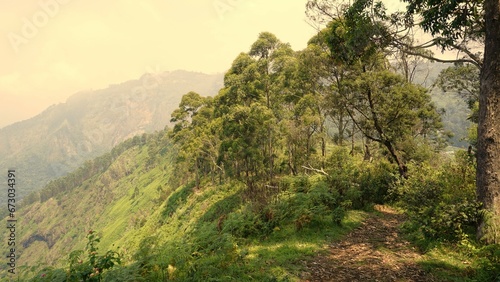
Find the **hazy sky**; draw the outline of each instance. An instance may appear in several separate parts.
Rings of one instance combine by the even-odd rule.
[[[315,34],[315,30],[305,22],[305,0],[110,0],[103,1],[89,0],[0,0],[0,127],[34,116],[52,104],[63,102],[72,94],[82,90],[105,88],[110,84],[138,78],[145,72],[182,69],[208,73],[223,72],[229,68],[232,61],[241,52],[247,52],[261,31],[273,32],[282,42],[289,42],[294,50],[304,49],[308,39]]]

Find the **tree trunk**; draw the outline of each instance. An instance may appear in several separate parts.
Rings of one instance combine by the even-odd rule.
[[[407,167],[401,159],[396,152],[396,150],[391,142],[387,140],[386,140],[382,142],[386,147],[394,160],[398,166],[398,169],[400,176],[406,179],[408,178],[407,171]]]
[[[485,14],[485,28],[486,26],[484,61],[481,73],[481,84],[479,102],[478,140],[477,157],[477,197],[479,201],[483,203],[485,209],[491,213],[486,222],[482,222],[478,230],[478,237],[484,238],[488,242],[492,243],[500,241],[499,231],[500,223],[500,0],[485,0],[484,4]]]
[[[343,112],[339,114],[338,125],[338,141],[337,141],[339,146],[343,146],[344,128]]]
[[[201,188],[200,187],[200,169],[199,160],[200,159],[196,158],[195,165],[195,184],[197,189]]]
[[[322,155],[321,162],[321,168],[323,168],[325,167],[326,155],[326,140],[325,135],[327,134],[323,131],[325,131],[324,120],[323,122],[322,120],[320,129],[321,135],[321,157]]]

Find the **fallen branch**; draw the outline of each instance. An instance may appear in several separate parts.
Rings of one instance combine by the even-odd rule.
[[[303,166],[301,167],[307,170],[310,170],[324,175],[329,177],[329,174],[324,171],[322,167],[322,169],[317,169],[310,166],[309,167]]]

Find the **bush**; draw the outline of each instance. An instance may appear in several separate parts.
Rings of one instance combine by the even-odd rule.
[[[359,177],[359,190],[361,194],[359,195],[360,203],[353,208],[362,208],[372,204],[383,204],[387,201],[391,201],[396,200],[389,197],[389,189],[394,186],[398,179],[395,166],[386,160],[379,160],[372,163],[364,163],[365,167]]]
[[[285,187],[285,191],[278,195],[275,202],[262,206],[257,203],[249,203],[237,211],[230,213],[224,221],[222,231],[231,233],[233,236],[242,238],[266,236],[281,226],[292,225],[298,230],[306,228],[320,228],[333,222],[339,224],[342,220],[348,207],[350,206],[349,201],[342,201],[342,198],[337,190],[330,186],[325,176],[317,175],[308,177],[304,176],[290,177],[286,177],[283,181]]]
[[[279,199],[279,203],[276,207],[276,212],[280,222],[285,224],[289,223],[293,223],[298,231],[304,228],[320,228],[328,224],[335,223],[339,225],[345,214],[345,209],[348,205],[344,203],[338,190],[330,184],[327,177],[322,175],[316,175],[309,177],[297,177],[297,180],[287,194],[283,194]]]
[[[394,165],[383,159],[372,162],[364,161],[358,156],[353,156],[349,154],[346,148],[339,147],[334,149],[327,162],[327,171],[331,188],[339,194],[341,198],[344,206],[355,209],[361,209],[374,204],[382,204],[386,202],[389,189],[397,180],[396,170]]]
[[[104,274],[103,277],[102,281],[105,282],[129,282],[148,281],[139,274],[141,273],[140,268],[138,264],[132,264],[132,265],[125,267],[120,267],[114,268]]]
[[[234,237],[247,238],[252,236],[256,236],[268,234],[271,230],[263,221],[264,216],[259,213],[255,213],[252,208],[250,204],[245,206],[241,210],[229,214],[223,224],[222,231],[231,233]]]
[[[49,281],[53,282],[62,281],[102,281],[104,272],[110,270],[115,266],[121,264],[121,257],[116,251],[107,251],[105,255],[98,255],[96,245],[101,240],[94,231],[88,231],[87,238],[88,242],[85,251],[81,250],[73,251],[69,256],[69,270],[46,268],[41,271],[30,280],[34,282],[43,281]],[[82,258],[86,251],[87,255],[87,259]],[[107,281],[112,281],[108,279]]]
[[[86,248],[87,257],[84,261],[82,257],[85,252],[80,250],[74,251],[70,254],[70,265],[68,277],[68,281],[101,281],[103,272],[112,268],[121,263],[121,257],[117,252],[109,250],[103,255],[98,255],[97,251],[98,249],[96,244],[100,242],[100,239],[94,231],[90,230],[87,235],[87,240],[88,240]]]
[[[464,160],[464,153],[457,153],[456,159],[437,168],[426,164],[418,166],[411,164],[411,173],[409,179],[401,183],[395,191],[400,200],[400,206],[406,210],[413,227],[423,234],[424,238],[456,242],[468,237],[475,230],[481,214],[480,205],[475,199],[475,176],[474,169],[471,163]]]

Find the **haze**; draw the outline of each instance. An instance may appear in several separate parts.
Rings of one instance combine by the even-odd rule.
[[[145,72],[169,71],[179,69],[209,73],[223,72],[229,68],[232,61],[240,52],[246,52],[262,30],[271,32],[284,42],[289,42],[295,51],[304,48],[308,39],[317,32],[305,21],[305,0],[193,0],[189,1],[153,0],[135,1],[131,0],[97,1],[69,0],[27,0],[16,2],[0,0],[0,124],[0,128],[15,122],[32,117],[51,105],[65,101],[70,95],[83,90],[104,88],[111,84],[139,78]]]

